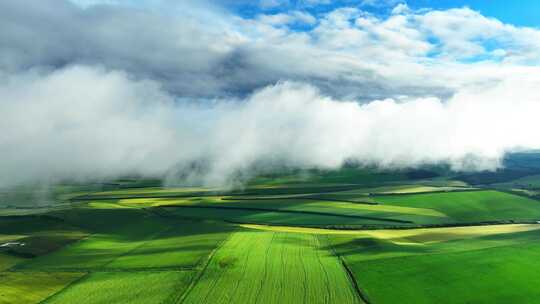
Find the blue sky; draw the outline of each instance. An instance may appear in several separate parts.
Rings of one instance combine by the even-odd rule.
[[[376,15],[385,15],[398,3],[406,3],[411,9],[421,9],[425,8],[441,10],[456,8],[468,7],[480,12],[485,16],[496,18],[505,23],[521,26],[540,27],[540,0],[521,0],[517,1],[501,0],[207,0],[245,17],[251,17],[261,13],[275,13],[287,11],[293,9],[300,9],[315,13],[325,13],[344,6],[359,7]],[[161,2],[167,3],[167,0],[73,0],[73,2],[85,5],[100,3],[129,3],[133,5],[140,5],[144,3],[151,6]],[[198,3],[193,0],[193,4]]]
[[[226,5],[232,10],[245,16],[251,16],[261,13],[273,13],[300,8],[304,9],[313,13],[330,11],[338,7],[349,6],[355,6],[360,7],[377,15],[388,13],[390,9],[397,3],[403,2],[413,9],[431,8],[432,9],[445,9],[467,7],[481,12],[484,16],[493,17],[503,22],[520,26],[540,27],[540,1],[536,0],[522,0],[518,1],[498,0],[411,0],[407,1],[391,0],[358,0],[316,1],[322,3],[317,5],[313,4],[314,0],[262,0],[259,2],[255,1],[229,0]],[[277,6],[269,6],[264,9],[253,3],[275,3]],[[277,5],[278,2],[287,4]]]
[[[467,6],[475,10],[480,11],[483,15],[497,18],[503,22],[523,26],[531,26],[536,27],[540,26],[540,1],[536,0],[521,0],[517,1],[501,0],[414,0],[407,3],[413,8],[430,7],[438,9],[443,9]]]

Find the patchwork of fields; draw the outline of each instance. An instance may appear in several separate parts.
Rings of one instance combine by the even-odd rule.
[[[371,238],[337,238],[332,240],[339,253],[342,254],[361,283],[366,293],[374,303],[538,303],[540,296],[537,286],[540,282],[540,230],[533,231],[492,235],[469,239],[437,240],[433,243],[421,245],[422,243],[398,244]]]
[[[219,189],[143,187],[102,191],[82,191],[76,188],[72,194],[64,188],[58,193],[70,203],[58,207],[35,210],[27,209],[0,209],[0,303],[369,303],[540,303],[540,275],[540,202],[532,197],[513,194],[507,188],[473,188],[459,182],[441,179],[412,181],[401,175],[378,174],[370,182],[369,175],[345,171],[340,174],[298,181],[292,176],[272,181],[260,177],[242,191],[227,192]],[[351,183],[356,178],[364,183]]]

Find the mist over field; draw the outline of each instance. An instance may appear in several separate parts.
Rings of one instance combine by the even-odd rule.
[[[262,88],[243,99],[187,100],[177,100],[153,82],[132,80],[124,73],[80,66],[76,66],[44,75],[20,75],[10,78],[0,87],[1,111],[5,116],[1,123],[4,147],[0,153],[2,161],[2,185],[46,179],[73,178],[108,178],[135,173],[145,176],[160,176],[199,162],[206,163],[201,181],[211,184],[222,184],[239,171],[248,170],[258,163],[270,162],[300,168],[337,169],[350,159],[364,165],[373,165],[385,168],[405,168],[426,164],[449,163],[454,170],[492,170],[499,166],[504,153],[513,149],[540,148],[540,140],[530,133],[540,127],[536,114],[540,109],[534,85],[517,80],[511,80],[490,87],[459,91],[449,99],[419,98],[388,99],[364,102],[331,98],[312,85],[298,82],[282,82]]]
[[[163,303],[202,304],[385,304],[540,303],[540,18],[539,0],[0,0],[0,303],[32,304]]]
[[[497,169],[506,152],[540,148],[540,138],[535,134],[538,129],[540,71],[537,66],[540,30],[510,25],[467,8],[443,10],[414,10],[403,4],[396,4],[386,16],[372,15],[358,8],[340,8],[315,15],[301,9],[276,14],[262,13],[249,17],[235,15],[213,2],[200,2],[187,11],[183,8],[193,3],[181,1],[165,9],[127,4],[96,5],[89,3],[47,0],[28,7],[21,1],[7,0],[0,5],[0,187],[32,182],[54,182],[62,179],[97,180],[135,174],[150,177],[184,178],[210,185],[224,185],[240,175],[253,175],[256,167],[277,167],[335,169],[350,161],[363,165],[385,168],[409,168],[429,164],[448,164],[456,171]]]

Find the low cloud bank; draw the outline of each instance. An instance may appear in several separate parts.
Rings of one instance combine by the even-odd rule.
[[[516,149],[540,148],[540,138],[534,134],[540,127],[539,79],[512,77],[500,82],[466,87],[444,102],[437,98],[410,98],[379,100],[363,103],[352,100],[338,100],[325,96],[315,87],[297,82],[281,82],[261,89],[244,99],[188,100],[174,98],[155,82],[133,79],[126,73],[88,66],[73,66],[51,72],[35,71],[1,76],[0,93],[0,186],[10,186],[30,182],[52,182],[62,179],[104,179],[130,174],[165,177],[179,176],[211,185],[227,185],[236,177],[246,175],[256,166],[280,166],[329,169],[338,168],[347,161],[387,168],[403,168],[435,163],[449,163],[454,170],[480,170],[497,168],[505,152]]]

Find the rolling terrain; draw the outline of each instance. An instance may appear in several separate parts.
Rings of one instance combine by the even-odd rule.
[[[0,303],[389,303],[540,303],[539,283],[540,259],[540,203],[535,196],[518,191],[533,187],[536,175],[507,182],[472,186],[449,175],[417,178],[419,174],[370,172],[365,170],[344,169],[335,173],[311,172],[309,176],[295,174],[257,178],[241,190],[216,189],[187,187],[163,188],[151,181],[132,180],[100,186],[60,186],[52,198],[58,204],[36,208],[5,203],[0,212]],[[4,202],[14,197],[29,199],[19,192],[4,197]]]

